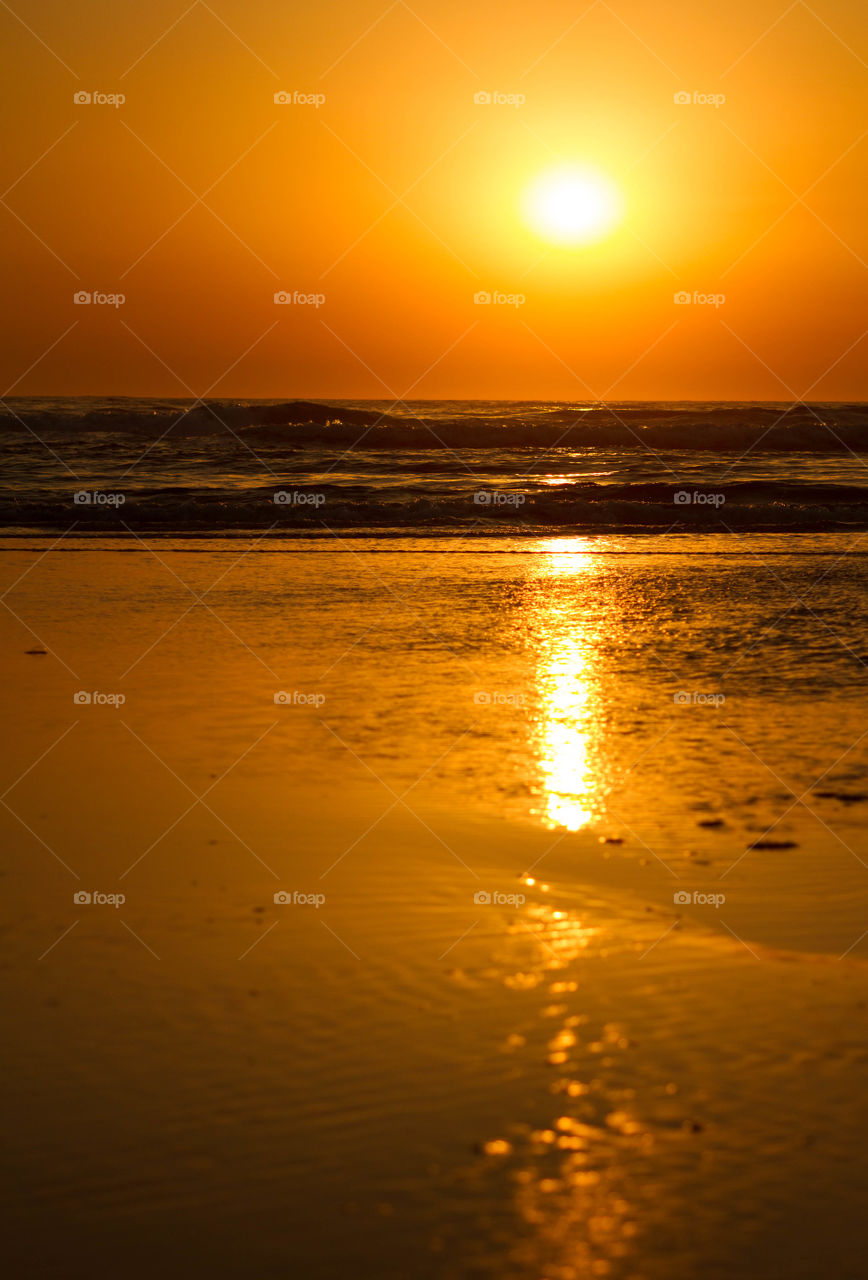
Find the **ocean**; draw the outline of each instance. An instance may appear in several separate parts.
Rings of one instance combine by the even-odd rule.
[[[125,526],[156,533],[256,531],[270,537],[325,536],[336,530],[357,534],[415,531],[419,536],[611,532],[828,531],[868,528],[868,404],[617,403],[604,405],[489,401],[355,402],[101,398],[24,398],[6,400],[0,416],[4,481],[0,493],[0,522],[7,530],[30,529],[126,532]]]

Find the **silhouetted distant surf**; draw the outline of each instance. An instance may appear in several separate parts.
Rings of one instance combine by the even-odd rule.
[[[868,404],[615,403],[610,405],[487,401],[353,402],[101,398],[19,398],[1,406],[3,483],[0,493],[0,523],[3,527],[125,531],[125,527],[168,531],[271,530],[277,535],[343,529],[540,533],[550,531],[725,530],[868,528]]]

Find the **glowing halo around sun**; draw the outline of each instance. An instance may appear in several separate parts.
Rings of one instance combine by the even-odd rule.
[[[623,201],[615,185],[603,175],[593,170],[569,167],[547,172],[539,176],[525,191],[522,203],[523,216],[529,227],[542,239],[561,246],[584,245],[599,240],[614,230],[622,215]]]

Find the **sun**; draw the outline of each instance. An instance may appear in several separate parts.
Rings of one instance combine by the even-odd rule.
[[[603,175],[593,170],[573,167],[567,167],[542,174],[526,188],[522,204],[525,221],[538,236],[552,243],[566,246],[592,243],[610,233],[618,223],[622,213],[623,201],[615,185]]]

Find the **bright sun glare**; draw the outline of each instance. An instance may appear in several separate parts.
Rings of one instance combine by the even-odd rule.
[[[527,189],[523,201],[524,216],[531,228],[541,237],[556,244],[567,245],[585,244],[600,239],[614,229],[621,215],[622,201],[616,188],[605,176],[590,170],[569,168],[546,173],[537,178]]]

